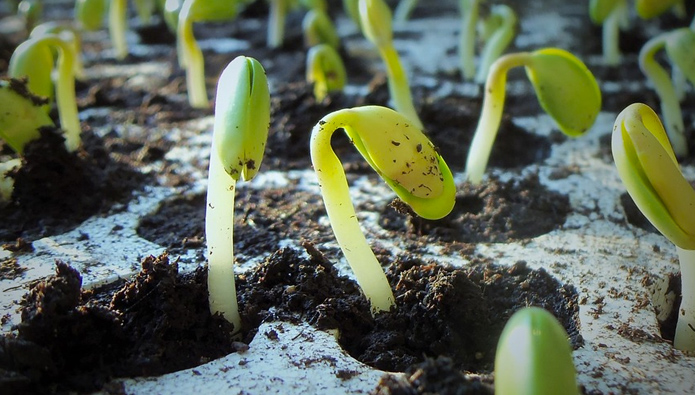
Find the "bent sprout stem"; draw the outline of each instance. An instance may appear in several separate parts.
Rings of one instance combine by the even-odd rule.
[[[196,0],[185,0],[180,11],[177,27],[177,40],[179,51],[179,63],[181,67],[185,67],[186,73],[186,81],[189,103],[193,108],[206,108],[208,104],[207,92],[205,83],[204,62],[202,51],[198,45],[194,36],[193,27],[192,9]]]
[[[500,21],[500,26],[494,32],[484,47],[480,57],[480,64],[475,78],[475,82],[480,83],[484,83],[492,63],[498,58],[513,39],[515,34],[514,30],[517,22],[517,16],[511,7],[504,5],[497,5],[492,8],[490,18],[498,18]]]
[[[656,53],[667,45],[668,35],[676,33],[677,31],[660,35],[651,39],[644,44],[639,54],[639,64],[641,69],[653,84],[659,98],[665,128],[671,141],[676,156],[681,158],[688,155],[688,148],[683,118],[677,92],[672,83],[670,75],[659,63],[655,58]]]
[[[284,40],[285,20],[288,7],[289,7],[288,0],[269,0],[270,4],[267,37],[267,44],[269,48],[278,48],[282,45]]]
[[[55,94],[62,129],[65,131],[65,143],[67,150],[71,152],[76,150],[81,142],[80,136],[81,130],[78,114],[75,93],[74,60],[75,56],[72,45],[56,35],[46,35],[38,38],[31,38],[18,46],[10,60],[9,74],[13,77],[19,77],[28,76],[30,80],[36,75],[37,80],[48,80],[48,86],[40,88],[40,92],[32,92],[38,95],[51,89],[50,74],[53,68],[53,58],[46,59],[44,54],[54,49],[58,52],[57,67],[57,74]]]
[[[350,196],[346,177],[342,165],[331,146],[331,137],[336,130],[344,129],[355,146],[372,167],[401,199],[411,206],[418,215],[430,219],[438,219],[445,216],[452,210],[455,199],[455,186],[451,172],[432,144],[419,129],[415,128],[407,117],[388,108],[376,106],[367,106],[337,111],[326,116],[313,128],[310,145],[312,162],[316,173],[326,209],[335,236],[363,292],[371,304],[373,313],[389,310],[394,304],[394,298],[390,286],[380,265],[362,233]]]
[[[127,4],[126,0],[110,0],[108,18],[108,26],[109,32],[116,58],[120,60],[124,59],[128,54],[128,47],[126,38],[127,24]]]
[[[554,48],[546,48],[531,52],[522,52],[505,55],[497,59],[492,65],[486,81],[482,112],[468,154],[466,166],[467,179],[474,184],[480,183],[489,159],[493,144],[500,126],[505,97],[506,73],[513,67],[524,66],[528,77],[532,84],[541,107],[552,117],[562,132],[572,137],[576,137],[585,133],[595,121],[601,106],[601,93],[595,78],[584,64],[569,52]]]
[[[607,16],[603,24],[602,34],[603,54],[604,62],[610,66],[615,66],[619,64],[621,59],[621,54],[619,46],[619,38],[620,28],[623,20],[628,11],[627,6],[627,2],[624,0],[619,0],[612,12]]]
[[[490,154],[500,126],[506,94],[506,79],[508,70],[515,67],[522,66],[527,62],[530,55],[526,52],[499,57],[491,66],[485,86],[483,106],[479,121],[471,143],[467,159],[466,171],[469,182],[479,184],[486,169]]]
[[[652,224],[667,238],[676,245],[680,261],[682,285],[682,302],[679,310],[674,347],[691,352],[695,351],[695,209],[695,191],[681,173],[675,154],[670,144],[666,133],[658,117],[650,107],[640,103],[629,105],[616,118],[612,136],[612,152],[619,175],[627,191],[637,206]]]

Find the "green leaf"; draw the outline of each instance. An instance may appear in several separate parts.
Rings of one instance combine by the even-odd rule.
[[[601,94],[598,84],[593,75],[581,61],[569,52],[555,48],[547,48],[533,52],[526,66],[526,72],[533,85],[540,103],[544,110],[555,120],[562,131],[567,135],[575,137],[583,134],[592,126],[601,108]]]
[[[27,143],[40,137],[39,128],[45,126],[52,126],[53,122],[42,107],[46,103],[45,99],[34,96],[29,92],[26,86],[22,81],[14,79],[7,80],[3,79],[0,82],[0,106],[3,110],[0,113],[0,138],[4,139],[10,147],[18,153],[21,154],[24,148]]]
[[[683,73],[690,82],[695,85],[695,31],[688,28],[680,28],[668,34],[665,45],[665,49],[669,58]]]

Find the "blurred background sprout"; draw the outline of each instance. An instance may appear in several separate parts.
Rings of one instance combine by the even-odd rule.
[[[306,72],[306,78],[309,83],[313,83],[314,87],[314,95],[317,101],[321,101],[327,96],[329,92],[342,90],[346,84],[347,77],[345,67],[341,58],[337,51],[331,46],[327,44],[320,44],[313,47],[308,50]]]

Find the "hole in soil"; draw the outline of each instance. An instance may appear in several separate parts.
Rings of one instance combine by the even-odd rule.
[[[665,277],[650,275],[646,275],[643,280],[643,284],[649,289],[651,303],[654,308],[655,314],[660,327],[661,337],[667,340],[674,341],[676,326],[678,318],[678,313],[681,301],[681,277],[679,272],[675,274],[670,274]]]
[[[321,242],[333,240],[333,235],[330,229],[318,225],[318,218],[325,213],[321,196],[291,189],[271,189],[257,190],[249,188],[238,188],[235,203],[234,247],[237,261],[242,262],[248,257],[263,256],[277,249],[280,242],[284,239],[309,239]],[[165,247],[171,253],[182,254],[188,249],[199,249],[199,260],[203,262],[205,211],[206,195],[183,196],[165,200],[156,211],[141,218],[137,231],[139,236]]]
[[[405,216],[387,206],[381,213],[379,224],[386,229],[405,234],[413,238],[424,236],[433,241],[450,242],[456,241],[468,243],[489,242],[504,242],[535,237],[549,232],[562,226],[571,208],[567,196],[546,189],[539,181],[537,175],[531,175],[521,180],[503,182],[493,179],[479,186],[465,184],[458,194],[455,206],[451,214],[441,220],[431,221],[413,215]]]

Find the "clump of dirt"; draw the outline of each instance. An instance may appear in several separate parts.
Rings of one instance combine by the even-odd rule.
[[[484,380],[480,377],[466,377],[462,371],[456,368],[452,360],[446,357],[438,357],[436,358],[427,358],[424,362],[412,366],[407,369],[404,376],[388,374],[383,376],[376,387],[370,394],[375,395],[403,395],[436,394],[479,395],[490,395],[494,394],[491,377]]]
[[[453,211],[445,218],[434,221],[424,219],[415,215],[405,217],[392,210],[383,210],[378,224],[386,229],[406,234],[412,238],[424,236],[429,240],[470,243],[485,242],[506,242],[535,237],[549,232],[562,226],[571,208],[568,197],[545,188],[540,182],[537,175],[531,174],[524,178],[511,180],[504,182],[494,178],[477,186],[466,183],[459,189]],[[397,201],[392,204],[400,211],[410,212],[410,208]]]
[[[22,159],[22,166],[9,174],[15,181],[11,202],[0,210],[0,217],[4,219],[0,225],[0,241],[10,241],[21,237],[30,240],[69,231],[91,216],[106,212],[116,203],[125,203],[135,191],[147,181],[148,177],[137,170],[126,161],[115,160],[111,152],[117,147],[105,145],[104,140],[90,132],[83,133],[83,146],[75,152],[69,152],[65,149],[63,136],[57,128],[42,128],[40,138],[27,144]]]
[[[37,393],[77,391],[91,392],[99,389],[112,378],[157,375],[192,367],[235,351],[237,346],[231,338],[231,324],[219,316],[211,316],[209,312],[206,284],[206,273],[201,270],[188,274],[179,274],[176,263],[170,263],[167,256],[149,257],[142,261],[142,271],[129,282],[95,290],[82,290],[80,273],[63,262],[57,262],[56,275],[35,284],[22,302],[22,319],[16,336],[6,335],[0,341],[0,393]]]

